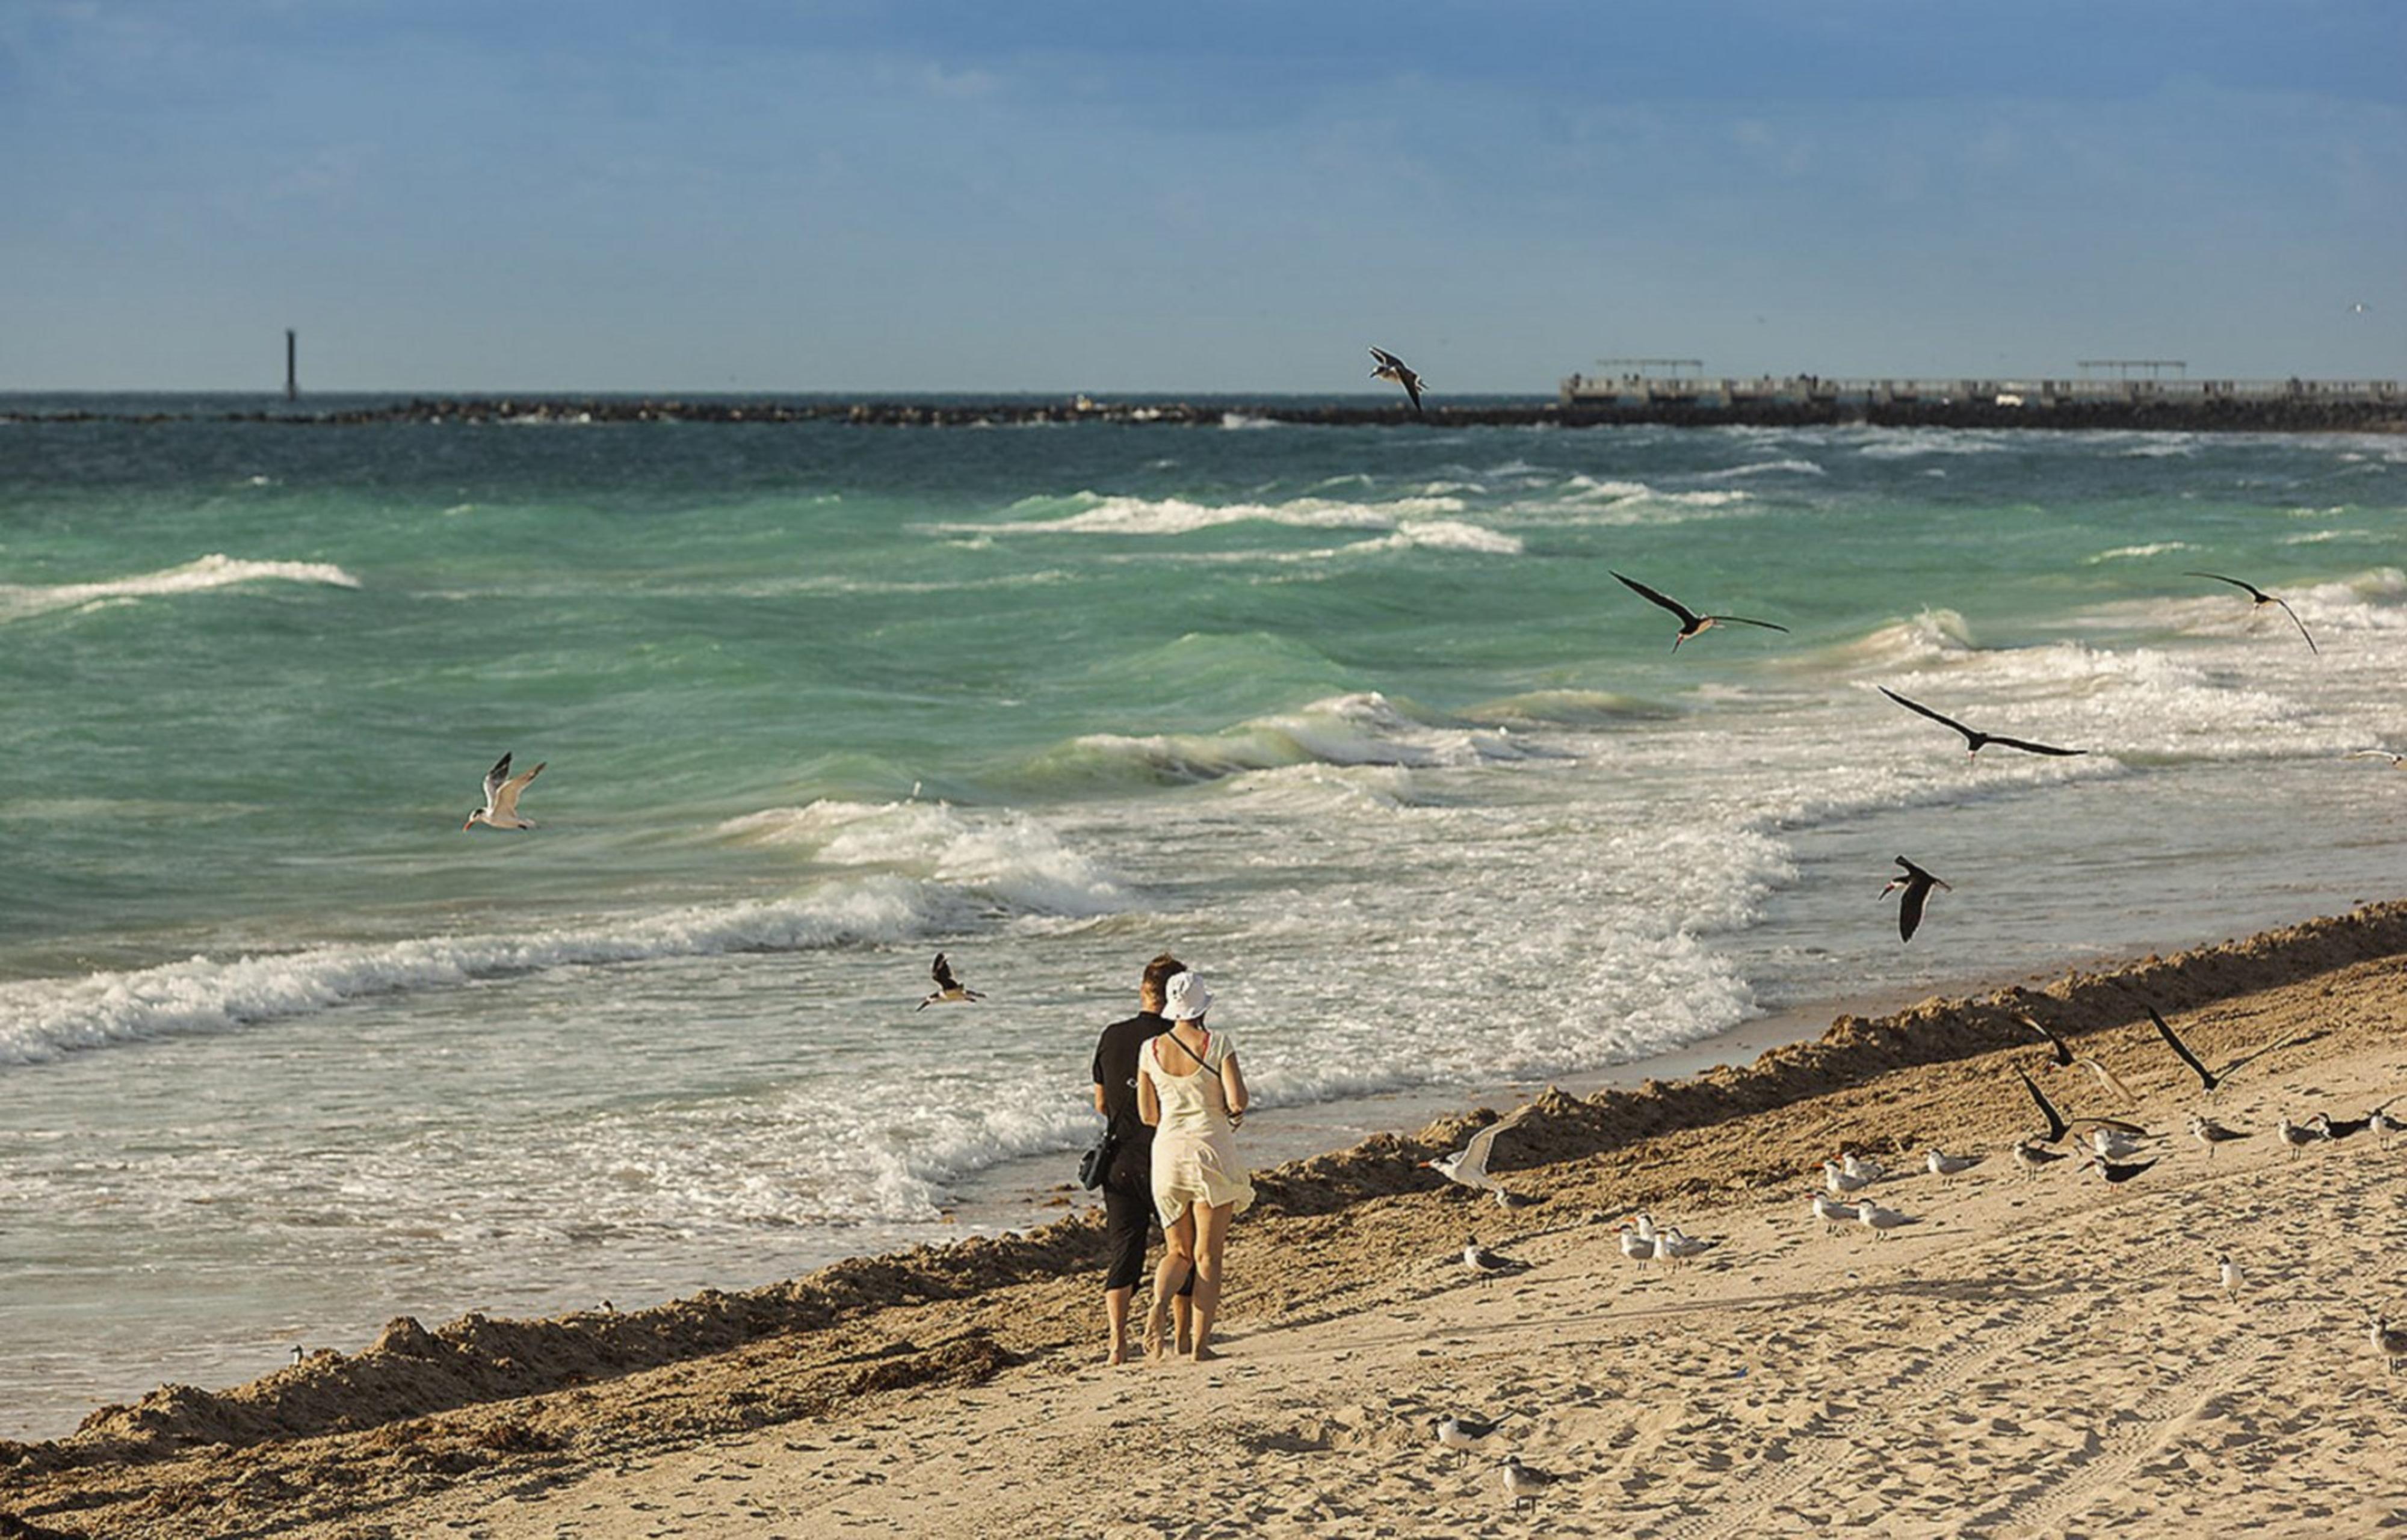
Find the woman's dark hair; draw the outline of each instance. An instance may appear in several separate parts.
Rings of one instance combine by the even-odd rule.
[[[1159,954],[1147,964],[1142,976],[1142,985],[1144,989],[1158,997],[1164,994],[1168,981],[1176,975],[1188,970],[1185,965],[1169,953],[1165,952]]]

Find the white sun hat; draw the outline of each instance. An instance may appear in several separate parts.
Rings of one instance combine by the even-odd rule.
[[[1173,976],[1165,984],[1163,1015],[1174,1022],[1192,1020],[1204,1016],[1212,1004],[1212,995],[1197,972],[1190,970]]]

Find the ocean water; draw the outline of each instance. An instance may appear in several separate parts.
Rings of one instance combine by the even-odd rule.
[[[2398,894],[2407,774],[2348,751],[2407,742],[2407,441],[2385,438],[1808,431],[1031,428],[984,431],[580,424],[303,428],[213,420],[246,401],[0,403],[169,411],[170,421],[0,424],[0,1434],[50,1435],[163,1379],[224,1385],[273,1369],[295,1344],[357,1348],[391,1315],[531,1314],[766,1282],[849,1253],[962,1233],[953,1210],[980,1174],[1083,1144],[1092,1034],[1129,1008],[1144,959],[1168,945],[1210,977],[1264,1116],[1369,1095],[1590,1075],[1778,1011],[1820,1010],[2220,936]],[[531,835],[460,828],[501,752],[549,767],[524,799]],[[1983,753],[1882,699],[1882,684],[1987,728],[2091,750],[2077,759]],[[1613,581],[1617,569],[1689,601],[1791,627],[1718,629],[1672,651],[1673,622]],[[1909,947],[1877,895],[1901,853],[1951,881]],[[2322,652],[2289,624],[2186,568],[2245,576],[2287,597]],[[915,1011],[939,947],[987,1002]]]

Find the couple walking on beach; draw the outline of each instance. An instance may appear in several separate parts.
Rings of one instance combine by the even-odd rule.
[[[1208,1345],[1223,1281],[1223,1259],[1230,1221],[1254,1200],[1247,1171],[1237,1157],[1233,1137],[1248,1101],[1233,1044],[1204,1024],[1212,997],[1202,978],[1166,952],[1149,962],[1141,977],[1139,1014],[1104,1029],[1091,1068],[1095,1109],[1108,1120],[1113,1151],[1102,1188],[1106,1218],[1108,1365],[1127,1361],[1129,1316],[1151,1224],[1158,1218],[1166,1241],[1142,1336],[1148,1357],[1161,1358],[1175,1308],[1174,1350],[1199,1363],[1215,1357]]]

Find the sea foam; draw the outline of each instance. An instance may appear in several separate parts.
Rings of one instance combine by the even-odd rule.
[[[252,582],[279,581],[358,589],[362,582],[340,567],[330,563],[242,559],[214,552],[183,565],[119,579],[50,586],[0,585],[0,622],[84,605],[95,600],[142,598],[199,592]]]

